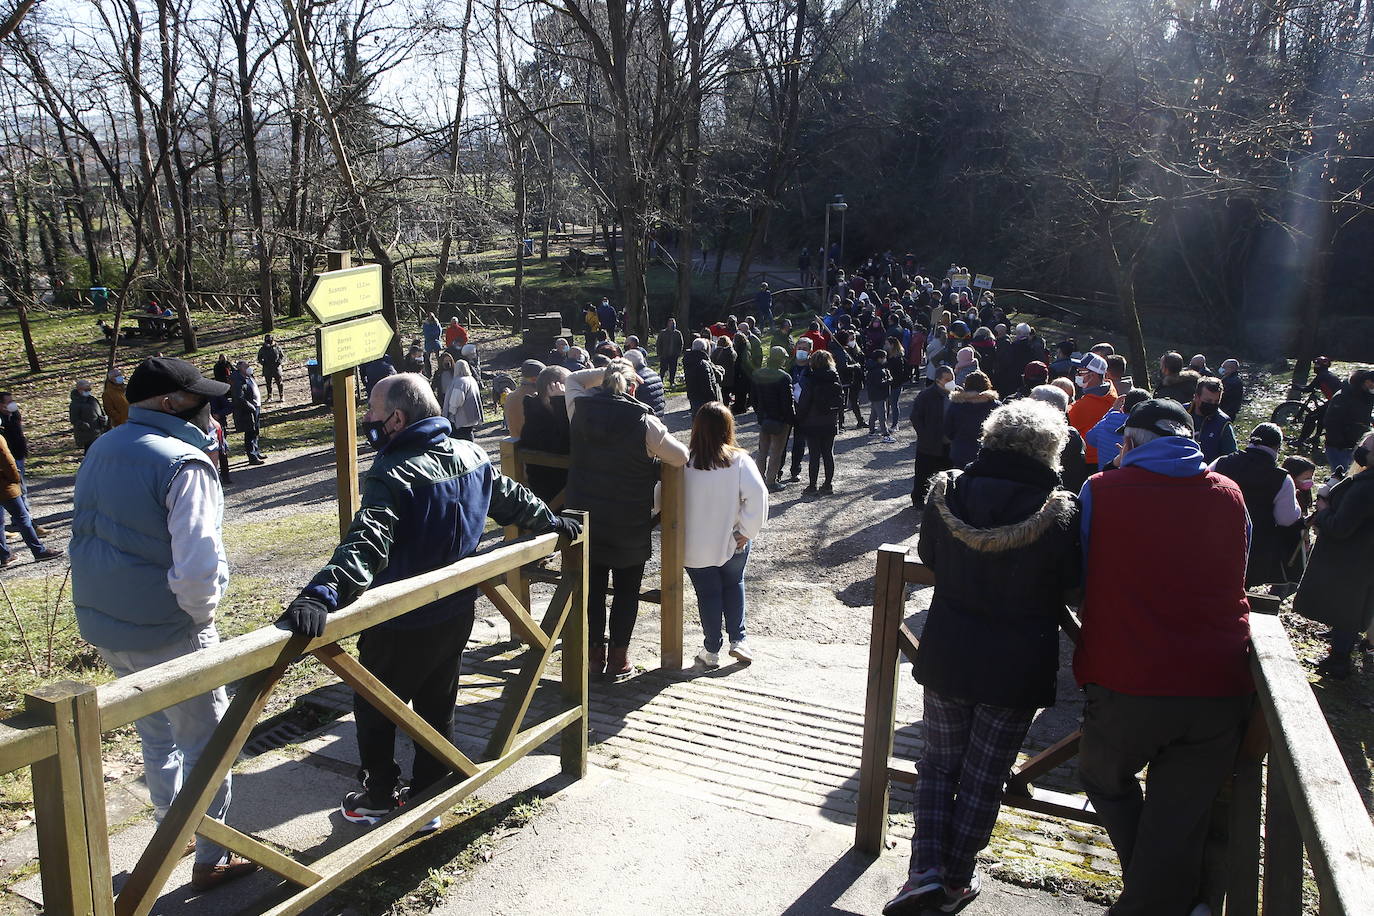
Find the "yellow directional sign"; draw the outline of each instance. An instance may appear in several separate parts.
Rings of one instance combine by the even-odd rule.
[[[317,275],[317,281],[308,298],[306,305],[319,321],[327,323],[375,312],[382,307],[382,286],[381,265],[371,264],[359,267],[326,272]]]
[[[380,357],[385,353],[393,337],[393,330],[382,315],[370,315],[366,317],[316,328],[318,357],[321,371],[326,375],[355,367]]]

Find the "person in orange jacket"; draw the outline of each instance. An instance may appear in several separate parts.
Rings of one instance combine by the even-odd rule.
[[[1090,351],[1080,358],[1076,369],[1075,380],[1080,392],[1079,396],[1068,409],[1068,422],[1084,437],[1085,445],[1087,434],[1115,404],[1117,397],[1115,389],[1107,379],[1108,365],[1105,359],[1098,354]],[[1085,449],[1085,461],[1090,468],[1097,465],[1097,449],[1088,444]]]

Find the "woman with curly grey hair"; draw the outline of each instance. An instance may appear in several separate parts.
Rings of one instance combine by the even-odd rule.
[[[982,424],[982,448],[965,469],[946,471],[934,477],[920,528],[919,557],[934,571],[936,586],[914,665],[915,678],[923,685],[925,744],[914,792],[915,833],[908,881],[883,914],[916,914],[927,908],[955,913],[979,894],[980,880],[975,870],[975,855],[987,845],[998,814],[1004,785],[1037,709],[1054,704],[1059,652],[1058,623],[1066,593],[1080,583],[1076,497],[1058,486],[1059,461],[1068,431],[1062,413],[1044,403],[1023,399],[995,410]]]

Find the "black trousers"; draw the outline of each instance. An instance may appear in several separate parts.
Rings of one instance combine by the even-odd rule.
[[[1122,866],[1123,892],[1110,912],[1115,916],[1159,916],[1188,913],[1199,898],[1204,852],[1213,803],[1231,769],[1253,701],[1253,695],[1230,697],[1129,696],[1090,683],[1087,687],[1079,761],[1079,777],[1114,845]],[[1146,789],[1142,792],[1137,774],[1148,766]]]
[[[616,568],[595,564],[588,564],[588,625],[590,646],[596,649],[608,645],[612,648],[624,648],[629,646],[636,623],[640,591],[645,567],[645,563]],[[611,601],[609,625],[609,644],[606,636],[607,624],[606,598],[612,581],[615,591]]]
[[[913,505],[919,508],[923,506],[928,492],[931,478],[937,473],[952,468],[947,448],[943,453],[938,455],[924,454],[918,451],[915,457],[915,471],[911,496]]]
[[[260,457],[258,441],[260,433],[260,413],[256,410],[242,410],[235,414],[235,425],[244,432],[244,451],[247,456],[255,458]]]
[[[794,427],[793,432],[793,439],[790,468],[792,477],[799,477],[806,450],[806,436]]]
[[[812,487],[816,486],[818,477],[819,465],[823,462],[825,475],[823,483],[830,484],[834,473],[834,455],[833,451],[836,434],[833,430],[827,432],[809,432],[805,433],[809,455],[809,482]]]
[[[471,611],[457,617],[431,626],[414,629],[391,629],[374,627],[363,632],[358,639],[359,662],[444,737],[451,740],[453,714],[458,689],[462,655],[473,628],[475,614]],[[363,784],[372,800],[385,807],[400,782],[400,769],[395,760],[395,724],[355,693],[354,706]],[[411,781],[412,793],[419,793],[450,772],[447,766],[417,746]]]
[[[660,361],[659,374],[665,386],[672,385],[676,381],[680,356],[672,356],[670,357],[662,357]]]

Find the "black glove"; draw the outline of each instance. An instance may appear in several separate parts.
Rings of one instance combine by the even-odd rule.
[[[581,535],[582,529],[582,523],[575,519],[565,516],[556,516],[550,529],[552,531],[556,531],[570,540],[575,540]]]
[[[323,635],[329,609],[325,603],[313,597],[300,596],[293,600],[277,623],[278,627],[290,630],[297,634],[317,638]]]

